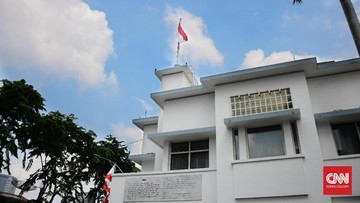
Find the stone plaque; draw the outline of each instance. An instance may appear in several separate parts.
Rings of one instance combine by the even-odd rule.
[[[202,177],[201,173],[196,175],[189,175],[167,176],[138,177],[134,178],[127,178],[125,182],[124,201],[127,202],[140,202],[147,201],[145,202],[158,201],[202,201]]]

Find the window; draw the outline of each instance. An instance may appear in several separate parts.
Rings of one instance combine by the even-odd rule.
[[[209,166],[209,141],[207,140],[203,140],[199,141],[195,141],[176,143],[172,143],[171,146],[171,158],[170,169],[172,170],[187,169],[204,168],[208,168]]]
[[[300,146],[299,138],[298,133],[296,122],[297,121],[291,121],[290,123],[292,135],[293,140],[294,144],[295,152],[296,154],[300,154],[301,153]]]
[[[248,129],[247,132],[247,137],[249,153],[249,158],[253,158],[266,157],[274,156],[285,155],[284,138],[284,136],[280,125],[275,125],[277,126],[272,126],[257,128]]]
[[[337,150],[339,155],[360,154],[360,145],[359,130],[360,122],[349,122],[351,123],[334,124],[331,126],[332,128],[333,135]]]
[[[239,155],[239,138],[238,129],[234,129],[232,130],[233,138],[233,144],[234,158],[235,160],[239,160],[240,156]]]
[[[271,112],[282,110],[291,109],[293,108],[292,100],[290,92],[290,88],[285,88],[283,89],[273,90],[269,91],[249,94],[239,95],[230,97],[231,102],[232,114],[233,117],[240,116],[250,115],[262,113]]]

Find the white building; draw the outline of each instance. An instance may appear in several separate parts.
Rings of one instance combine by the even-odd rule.
[[[132,160],[142,165],[142,172],[136,173],[114,174],[110,202],[145,202],[230,203],[315,202],[319,203],[342,202],[360,202],[360,59],[355,59],[337,62],[317,63],[316,58],[309,58],[290,62],[202,77],[199,85],[188,66],[176,66],[154,72],[161,82],[161,91],[152,93],[151,97],[160,107],[159,116],[136,119],[132,122],[144,132],[142,154],[130,156]],[[323,195],[323,166],[352,166],[352,195]]]

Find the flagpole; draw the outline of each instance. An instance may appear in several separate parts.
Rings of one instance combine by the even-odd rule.
[[[123,172],[119,166],[114,162],[107,158],[101,156],[97,154],[93,154],[97,157],[108,161],[111,162],[109,163],[113,165],[120,170],[121,173],[123,173]]]
[[[180,49],[180,44],[186,41],[188,41],[188,38],[181,25],[181,23],[182,19],[180,17],[179,21],[178,28],[177,32],[178,30],[178,37],[179,35],[177,46],[177,47],[176,64],[174,65],[179,65],[179,61]]]
[[[180,48],[180,44],[181,43],[177,42],[177,52],[176,61],[176,65],[179,65],[179,54]]]
[[[176,61],[176,65],[179,65],[179,59],[180,45],[179,39],[178,38],[177,47],[177,52]],[[181,19],[182,21],[181,17],[179,20],[179,24],[181,24]]]

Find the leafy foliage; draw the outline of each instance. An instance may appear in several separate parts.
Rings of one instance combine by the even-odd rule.
[[[11,156],[18,157],[18,151],[23,152],[23,168],[30,169],[35,159],[41,161],[41,167],[31,174],[28,180],[24,183],[23,188],[27,188],[36,183],[41,183],[40,191],[36,202],[52,202],[56,196],[60,196],[63,202],[83,202],[86,195],[83,188],[83,184],[91,181],[95,181],[95,186],[88,195],[100,201],[104,194],[102,187],[104,182],[104,176],[113,165],[106,160],[112,160],[125,172],[135,171],[134,164],[128,159],[129,153],[126,147],[114,137],[110,135],[106,137],[104,141],[95,142],[96,135],[93,131],[89,131],[76,124],[76,119],[73,114],[67,115],[57,112],[45,112],[44,100],[40,94],[30,85],[26,84],[25,80],[11,82],[7,80],[2,80],[4,86],[0,86],[0,172],[4,167],[10,175],[10,160]]]
[[[105,193],[102,189],[104,182],[104,176],[111,168],[113,164],[117,165],[115,173],[130,172],[134,172],[138,170],[137,169],[134,164],[130,161],[128,157],[129,153],[126,147],[123,143],[119,141],[114,137],[112,135],[108,135],[103,141],[99,141],[94,149],[95,155],[94,159],[90,168],[90,173],[94,174],[94,179],[95,187],[91,189],[89,193],[89,197],[96,200],[96,202],[100,202],[104,199]],[[112,163],[108,160],[111,160],[115,163]]]
[[[26,84],[25,80],[16,81],[12,82],[7,80],[2,80],[3,85],[0,89],[0,173],[4,167],[10,175],[11,173],[9,168],[10,164],[10,156],[12,155],[18,158],[17,150],[20,149],[23,153],[27,148],[27,141],[23,136],[27,131],[27,129],[35,123],[40,116],[40,111],[45,110],[44,104],[44,100],[40,94],[30,85]],[[23,163],[25,164],[26,155],[24,152]]]
[[[94,138],[97,136],[91,131],[87,131],[76,124],[74,115],[65,115],[58,112],[52,112],[41,117],[35,125],[30,128],[30,135],[37,135],[28,137],[29,141],[29,159],[41,159],[41,168],[31,175],[26,184],[32,184],[40,180],[42,186],[37,200],[47,201],[51,202],[57,194],[62,197],[63,202],[82,202],[81,197],[86,196],[81,185],[85,182],[89,182],[91,177],[88,169],[93,155],[92,149],[94,145]]]

